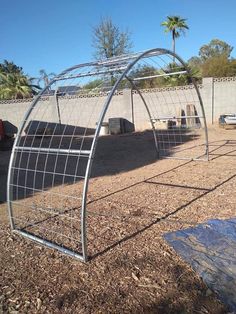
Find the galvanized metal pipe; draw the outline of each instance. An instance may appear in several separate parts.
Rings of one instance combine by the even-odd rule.
[[[16,231],[32,240],[56,249],[66,254],[84,261],[88,259],[87,247],[86,224],[86,215],[87,195],[90,176],[98,139],[102,123],[116,89],[124,78],[127,77],[129,72],[138,61],[143,58],[147,58],[160,55],[165,54],[175,57],[184,67],[187,71],[182,71],[162,74],[154,76],[133,79],[135,81],[162,76],[167,76],[188,73],[191,79],[191,76],[189,70],[181,58],[169,50],[156,48],[140,53],[128,55],[124,55],[120,57],[116,57],[109,60],[88,63],[77,65],[66,70],[52,80],[41,92],[35,99],[29,108],[21,125],[17,134],[10,160],[7,185],[7,195],[9,215],[12,229],[15,229],[12,207],[12,196],[13,164],[16,157],[15,152],[19,151],[24,152],[40,152],[62,154],[75,154],[88,157],[88,161],[86,169],[82,196],[81,219],[81,236],[82,254],[78,254],[70,250],[34,235],[33,235],[21,230]],[[123,71],[112,88],[105,102],[99,118],[92,144],[91,150],[75,150],[55,148],[29,147],[19,146],[20,136],[31,113],[46,90],[55,82],[59,80],[81,77],[88,77],[92,75],[97,75],[114,72],[116,69],[119,71]],[[193,78],[192,80],[193,84],[196,90],[200,103],[202,111],[202,118],[204,119],[206,152],[208,158],[208,141],[206,121],[204,109],[200,93]],[[101,67],[102,70],[96,71],[90,71],[76,75],[68,75],[69,72],[84,67]],[[154,132],[153,118],[151,117],[150,112],[144,98],[139,90],[135,88],[141,97],[148,112],[151,124]],[[118,66],[117,68],[110,68],[109,70],[103,70],[103,67],[110,67],[114,65]],[[158,142],[154,135],[156,146],[158,148]],[[178,118],[190,118],[190,116],[185,117],[183,116]],[[122,63],[127,62],[127,63],[124,67]],[[135,85],[133,82],[133,88]]]
[[[68,153],[79,155],[84,155],[88,156],[90,154],[90,150],[82,150],[68,149],[52,148],[34,147],[16,146],[15,145],[15,150],[19,150],[25,152],[29,152],[33,151],[40,152],[53,153],[58,154],[62,153],[63,154],[70,154]]]
[[[132,79],[133,81],[137,81],[149,79],[161,77],[172,76],[172,75],[185,74],[188,72],[186,71],[177,71],[179,72],[166,73],[154,75],[150,76],[140,77]]]

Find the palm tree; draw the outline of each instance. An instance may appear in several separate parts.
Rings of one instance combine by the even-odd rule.
[[[16,65],[12,62],[5,60],[4,59],[3,63],[0,64],[0,72],[11,73],[23,74],[23,70],[22,67],[20,67]]]
[[[165,32],[171,32],[172,34],[172,49],[175,54],[175,42],[176,38],[180,37],[180,35],[184,33],[186,29],[189,29],[188,25],[186,23],[186,19],[184,19],[179,16],[167,16],[167,20],[161,23],[162,24],[160,25],[165,27]],[[173,59],[174,61],[174,58]]]
[[[5,60],[0,65],[0,99],[10,99],[27,98],[31,97],[36,94],[40,91],[40,87],[36,85],[32,84],[32,80],[28,76],[23,73],[23,68],[19,67],[12,62]]]
[[[37,95],[40,90],[40,87],[31,83],[30,79],[27,78],[27,76],[17,73],[7,73],[0,71],[0,99],[16,99],[29,98],[35,96],[33,95]]]
[[[30,86],[26,77],[17,73],[8,73],[0,72],[0,99],[10,99],[27,98],[32,96],[32,91],[31,86]]]
[[[51,79],[53,77],[57,74],[53,73],[49,73],[48,75],[44,69],[41,69],[39,72],[40,75],[38,79],[37,77],[38,84],[39,86],[40,82],[43,82],[45,88],[47,86]]]

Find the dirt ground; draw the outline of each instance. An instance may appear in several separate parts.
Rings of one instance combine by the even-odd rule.
[[[236,184],[236,130],[227,130],[213,128],[209,129],[210,150],[210,162],[185,161],[166,159],[156,160],[154,155],[148,151],[149,142],[143,134],[118,137],[119,141],[112,144],[106,149],[110,154],[98,153],[98,158],[94,165],[95,171],[90,185],[88,209],[104,214],[88,217],[88,240],[90,261],[85,264],[50,249],[38,245],[15,234],[11,233],[6,212],[5,191],[7,168],[10,151],[0,151],[0,191],[1,195],[0,216],[0,313],[181,313],[227,313],[227,308],[219,302],[216,295],[208,289],[188,264],[181,259],[163,238],[164,233],[189,227],[213,218],[225,219],[236,216],[235,204],[236,200],[235,188]],[[120,148],[128,152],[124,155],[119,155]],[[67,185],[64,189],[73,189],[75,186]]]

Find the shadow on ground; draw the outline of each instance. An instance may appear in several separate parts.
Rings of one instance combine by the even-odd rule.
[[[92,259],[103,254],[112,249],[144,232],[160,222],[170,218],[172,216],[183,210],[188,206],[195,202],[204,197],[208,194],[213,192],[220,187],[228,182],[232,181],[236,177],[236,173],[234,173],[230,176],[218,184],[211,188],[199,188],[186,185],[168,184],[151,182],[151,180],[160,176],[164,174],[162,173],[155,176],[149,178],[143,181],[137,183],[124,189],[116,191],[101,198],[92,201],[88,204],[96,203],[102,199],[105,200],[106,198],[129,189],[142,183],[158,185],[159,186],[167,186],[173,188],[179,188],[184,190],[187,189],[191,189],[200,192],[200,196],[192,197],[190,199],[179,206],[170,211],[164,215],[157,218],[155,218],[156,215],[152,214],[149,216],[150,222],[146,224],[141,228],[134,232],[127,235],[120,239],[115,241],[104,249],[89,257]],[[184,167],[192,161],[190,161],[165,172],[165,173],[175,171],[179,168]],[[188,221],[187,224],[194,224],[194,222]],[[141,211],[138,216],[142,215]],[[112,213],[109,214],[111,217]],[[88,211],[89,215],[91,213]],[[135,215],[136,217],[136,212]]]
[[[9,228],[3,225],[4,230],[2,240],[2,262],[1,267],[5,267],[4,287],[14,282],[14,292],[0,300],[5,311],[7,311],[11,299],[22,298],[22,290],[26,302],[36,296],[43,301],[42,311],[66,313],[75,313],[78,308],[85,313],[95,313],[101,311],[119,313],[125,312],[134,313],[210,313],[221,314],[227,312],[225,307],[217,301],[215,297],[192,271],[171,252],[161,236],[166,229],[161,225],[161,221],[170,221],[176,213],[183,211],[189,205],[194,204],[228,182],[232,183],[236,176],[235,171],[227,173],[211,186],[201,185],[184,182],[186,169],[194,162],[181,162],[161,173],[150,175],[139,181],[122,189],[111,192],[103,191],[104,195],[95,197],[88,205],[88,212],[90,206],[96,206],[101,201],[103,207],[109,197],[114,197],[124,190],[127,199],[121,199],[124,203],[132,196],[129,189],[133,188],[135,193],[140,193],[140,185],[147,191],[152,188],[156,189],[158,198],[164,190],[169,189],[170,198],[175,195],[176,188],[189,196],[170,207],[166,208],[166,212],[155,214],[148,212],[141,213],[137,210],[130,215],[132,219],[128,225],[125,234],[119,233],[128,219],[127,215],[114,222],[103,216],[95,217],[95,234],[98,245],[90,255],[91,261],[85,265],[77,262],[52,250],[35,245],[29,241],[24,241],[20,238],[10,233]],[[151,134],[136,134],[130,142],[128,134],[126,145],[115,140],[108,142],[113,148],[112,156],[118,156],[117,160],[109,160],[107,153],[100,147],[100,159],[95,164],[103,169],[95,169],[94,177],[105,175],[105,170],[109,172],[108,162],[115,163],[109,173],[115,174],[130,168],[129,163],[134,162],[136,168],[144,166],[156,161],[155,151]],[[222,158],[223,162],[218,164],[217,171],[224,166],[224,157],[234,155],[235,141],[218,141],[211,144],[212,151],[210,158]],[[160,176],[164,174],[171,175],[179,171],[183,174],[182,180],[176,182],[160,180]],[[30,301],[28,312],[36,312],[36,301]],[[1,169],[1,174],[7,165],[7,159],[4,157],[4,165]],[[187,219],[192,219],[192,213],[189,209]],[[133,139],[137,141],[135,145],[129,146]],[[113,204],[108,202],[109,209],[113,210]],[[148,208],[148,194],[144,207]],[[10,156],[8,152],[3,152],[2,156]],[[143,199],[142,195],[138,196],[138,203]],[[197,206],[193,206],[194,212],[197,213]],[[228,151],[220,151],[227,146]],[[122,204],[118,205],[117,209],[121,209]],[[16,258],[11,257],[13,251]],[[149,156],[152,148],[153,155]],[[140,220],[140,225],[135,222]],[[110,233],[106,234],[107,229]]]
[[[42,190],[48,190],[54,186],[59,186],[63,184],[73,184],[84,179],[87,162],[87,157],[79,157],[74,154],[67,156],[67,154],[48,154],[45,152],[32,151],[30,152],[19,149],[16,154],[13,172],[13,199],[20,199],[25,198]],[[157,154],[152,131],[146,131],[120,135],[100,136],[92,169],[91,177],[98,177],[106,175],[111,175],[129,171],[156,162]],[[22,137],[19,146],[47,148],[47,147],[54,148],[82,150],[87,150],[91,148],[92,138],[90,135],[85,138],[78,136],[85,131],[82,127],[75,130],[71,127],[62,139],[59,132],[55,133],[53,139],[50,134],[32,136],[30,132],[26,137]],[[10,150],[6,151],[1,151],[0,160],[0,203],[6,202],[6,186],[8,165],[10,157]],[[162,141],[169,140],[172,138],[173,143],[166,146],[165,151],[167,156],[172,156],[172,149],[180,144],[174,145],[174,142],[178,142],[176,135],[171,135],[170,129],[167,134],[163,129],[162,134]],[[187,142],[198,138],[198,135],[191,134],[186,131],[185,140]],[[70,136],[73,129],[73,137]],[[93,132],[92,128],[89,132]]]

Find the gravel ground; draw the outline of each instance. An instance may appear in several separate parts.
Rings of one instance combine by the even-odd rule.
[[[153,153],[148,153],[149,139],[145,134],[137,134],[126,136],[121,136],[108,147],[98,152],[89,193],[88,238],[90,261],[84,264],[50,249],[42,247],[16,235],[11,233],[6,213],[5,194],[6,175],[9,156],[9,151],[0,152],[0,190],[1,194],[0,217],[0,313],[215,313],[227,313],[227,308],[218,301],[216,295],[206,287],[202,281],[194,272],[175,252],[162,237],[167,232],[186,228],[213,218],[225,219],[236,216],[235,206],[236,202],[235,186],[236,182],[236,130],[228,130],[209,128],[210,148],[210,162],[191,162],[167,159],[155,160]],[[80,181],[73,185],[65,185],[63,191],[79,188]],[[128,154],[119,155],[120,148],[127,149]]]

